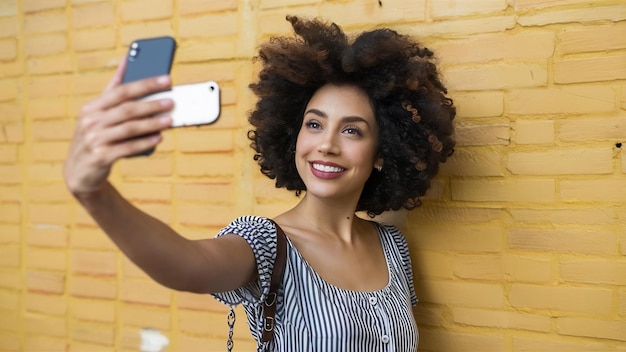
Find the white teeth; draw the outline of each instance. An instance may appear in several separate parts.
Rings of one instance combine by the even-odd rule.
[[[313,168],[320,171],[325,172],[332,173],[330,172],[335,173],[344,171],[344,169],[339,167],[323,165],[319,164],[313,164]]]

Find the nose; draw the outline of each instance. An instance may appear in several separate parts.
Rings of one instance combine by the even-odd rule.
[[[329,132],[325,132],[321,137],[318,147],[318,152],[324,155],[328,155],[330,154],[335,155],[339,154],[340,149],[337,142],[336,138],[334,134]]]

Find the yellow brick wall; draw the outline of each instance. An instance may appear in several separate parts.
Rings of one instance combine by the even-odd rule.
[[[259,175],[246,140],[246,115],[254,101],[246,86],[256,72],[251,60],[258,42],[272,35],[290,33],[285,14],[321,15],[355,31],[383,24],[417,37],[439,54],[442,70],[458,107],[458,152],[443,168],[422,207],[408,214],[408,232],[420,305],[415,311],[420,328],[420,351],[626,351],[626,155],[619,143],[626,143],[626,3],[622,0],[151,0],[1,0],[0,13],[0,351],[138,351],[139,328],[149,326],[161,330],[172,340],[168,351],[222,351],[226,337],[225,308],[207,296],[175,292],[158,286],[120,254],[64,189],[61,170],[78,108],[99,93],[132,39],[169,33],[180,41],[172,76],[176,84],[215,79],[223,86],[223,114],[214,126],[170,131],[154,156],[120,162],[111,177],[125,195],[190,238],[207,238],[239,214],[275,215],[296,201],[290,193],[272,190],[272,184]],[[237,352],[254,350],[241,311],[235,334]]]

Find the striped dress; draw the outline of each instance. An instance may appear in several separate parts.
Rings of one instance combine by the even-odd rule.
[[[417,351],[418,333],[411,306],[417,304],[408,247],[404,237],[395,227],[376,224],[389,270],[389,282],[383,289],[371,292],[352,291],[339,288],[324,281],[308,264],[289,240],[287,244],[287,263],[277,305],[274,338],[269,344],[258,343],[258,351],[287,352],[372,352],[391,351],[402,352]],[[269,291],[270,279],[276,254],[276,229],[269,219],[255,216],[245,216],[236,219],[216,235],[236,234],[242,237],[250,244],[256,258],[259,279],[241,288],[232,291],[213,294],[219,301],[230,305],[243,304],[254,340],[260,341],[263,321],[262,310],[265,297]]]

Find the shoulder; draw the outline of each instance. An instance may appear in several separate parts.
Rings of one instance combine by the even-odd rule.
[[[235,234],[244,237],[252,236],[259,237],[270,237],[275,236],[276,231],[275,226],[272,220],[268,218],[257,216],[250,215],[246,216],[242,216],[235,219],[218,233],[217,237],[219,237],[228,234]]]

